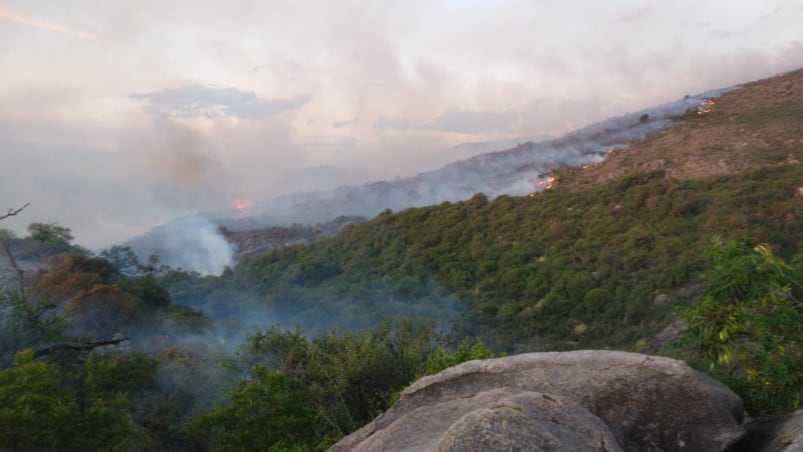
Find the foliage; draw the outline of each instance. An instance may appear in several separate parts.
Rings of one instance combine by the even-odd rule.
[[[13,357],[17,352],[26,348],[39,346],[48,341],[58,341],[64,338],[63,334],[67,326],[63,318],[52,313],[59,305],[49,299],[41,299],[35,302],[30,301],[16,292],[0,290],[0,370],[11,366]]]
[[[439,348],[435,349],[427,358],[424,365],[426,374],[434,374],[448,368],[470,360],[495,358],[497,356],[484,344],[480,337],[475,341],[465,338],[455,349]]]
[[[245,379],[232,391],[229,403],[195,420],[193,431],[217,450],[241,450],[244,444],[259,444],[262,450],[286,448],[310,449],[325,448],[344,435],[359,428],[389,407],[397,398],[401,389],[426,372],[439,370],[444,366],[480,357],[493,357],[492,353],[479,342],[473,345],[466,341],[454,350],[446,350],[439,345],[442,339],[431,326],[417,327],[407,320],[392,327],[384,323],[360,333],[331,331],[313,339],[307,339],[299,328],[289,331],[274,327],[254,333],[227,365],[236,375],[245,372]]]
[[[60,384],[61,377],[57,367],[43,362],[33,362],[33,352],[29,350],[17,355],[14,367],[0,372],[0,450],[58,450],[73,441],[72,437],[75,433],[75,420],[78,410],[77,402]]]
[[[102,251],[99,256],[106,260],[119,272],[125,274],[137,274],[140,270],[140,264],[136,255],[130,246],[116,245]]]
[[[310,411],[309,395],[302,383],[280,372],[269,370],[263,366],[256,366],[250,370],[249,380],[243,381],[231,391],[231,404],[226,406],[214,409],[197,420],[192,427],[195,433],[208,441],[214,450],[225,451],[258,450],[284,450],[302,445],[312,446],[309,442],[309,438],[314,438],[314,413]]]
[[[129,393],[153,383],[153,374],[146,358],[136,354],[128,354],[113,358],[94,353],[80,371],[76,379],[66,386],[63,382],[67,376],[58,365],[34,360],[32,351],[28,350],[18,354],[13,367],[0,372],[0,450],[146,450],[150,442],[147,433],[129,420]]]
[[[69,243],[73,238],[70,229],[55,223],[32,223],[28,226],[29,238],[33,240],[45,243],[54,249],[69,249]]]
[[[803,262],[799,259],[791,264],[774,255],[768,245],[760,244],[750,249],[744,241],[732,241],[725,244],[717,236],[707,251],[714,265],[706,274],[707,291],[704,298],[698,303],[688,307],[682,313],[689,327],[685,333],[686,340],[711,366],[730,385],[743,397],[749,412],[756,414],[791,411],[799,406],[803,387],[803,351],[800,343],[803,332]]]
[[[520,351],[611,347],[631,349],[650,341],[655,334],[672,321],[673,307],[690,303],[698,294],[693,290],[706,266],[704,251],[709,236],[720,233],[726,240],[750,236],[777,247],[779,255],[788,259],[803,245],[803,230],[796,191],[803,176],[802,165],[782,165],[735,175],[687,181],[670,180],[663,172],[633,174],[580,192],[550,191],[531,198],[502,196],[492,201],[480,196],[467,201],[386,213],[328,240],[276,250],[242,261],[228,276],[206,277],[173,271],[159,279],[168,287],[175,302],[195,306],[216,317],[225,317],[260,306],[277,318],[298,319],[306,331],[316,334],[333,326],[359,329],[378,322],[407,317],[423,322],[433,319],[465,336],[482,336],[493,348]],[[657,294],[668,294],[669,303],[652,303]]]

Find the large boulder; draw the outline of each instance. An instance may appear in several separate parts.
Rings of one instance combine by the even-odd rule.
[[[789,414],[765,418],[756,419],[746,424],[747,434],[734,449],[734,452],[798,452],[803,451],[803,410],[799,410]]]
[[[741,399],[722,384],[676,360],[633,353],[610,351],[577,351],[572,352],[533,353],[487,360],[470,361],[419,380],[404,390],[399,401],[385,413],[364,427],[341,440],[332,450],[448,450],[466,447],[479,450],[617,450],[617,443],[626,450],[678,451],[722,451],[743,436]],[[585,432],[601,432],[595,418],[606,424],[615,441],[600,433],[592,433],[603,439],[597,446],[574,448],[588,437]],[[557,431],[574,432],[578,437],[562,444],[564,436]],[[583,417],[573,402],[587,410],[593,417]],[[523,410],[503,408],[506,403],[517,403]],[[536,438],[555,438],[555,446],[548,446],[551,440],[539,443]],[[498,407],[483,405],[489,399],[496,399]],[[543,401],[551,398],[559,402],[555,407]],[[544,419],[562,419],[551,425]]]
[[[436,404],[419,407],[401,416],[391,424],[357,444],[342,442],[332,450],[367,451],[379,450],[406,451],[442,451],[467,450],[499,451],[532,450],[605,450],[613,452],[621,450],[612,433],[601,420],[568,398],[506,387],[494,389],[477,394],[465,394],[455,399]]]

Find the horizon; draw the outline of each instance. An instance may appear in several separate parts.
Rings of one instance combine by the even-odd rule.
[[[0,1],[0,34],[5,83],[0,88],[0,181],[4,210],[31,203],[25,214],[8,219],[3,225],[19,232],[32,222],[57,222],[72,229],[76,242],[96,250],[135,236],[159,224],[193,212],[243,206],[290,193],[410,176],[469,156],[449,152],[456,145],[543,135],[559,136],[598,121],[709,90],[764,78],[803,67],[803,7],[788,0],[736,5],[731,2],[652,4],[645,1],[621,1],[612,6],[583,1],[581,7],[550,2],[428,2],[368,4],[352,1],[332,5],[315,2],[253,4],[243,1],[230,4],[177,2],[166,6],[150,1],[131,13],[124,5],[88,0],[66,5],[19,1]]]

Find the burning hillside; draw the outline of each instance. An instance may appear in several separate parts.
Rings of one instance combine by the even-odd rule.
[[[664,170],[669,178],[691,178],[738,172],[753,167],[803,159],[803,115],[803,70],[770,79],[746,84],[733,89],[712,91],[598,123],[553,140],[521,143],[511,149],[483,154],[411,177],[286,196],[260,203],[238,204],[236,210],[211,215],[212,222],[226,231],[225,238],[218,233],[220,239],[229,242],[246,255],[286,244],[304,242],[331,235],[332,230],[320,234],[317,228],[297,225],[321,225],[341,216],[372,217],[387,209],[398,210],[413,207],[465,200],[480,192],[492,199],[501,195],[524,196],[551,189],[582,189],[632,172]],[[132,243],[141,256],[159,251],[164,263],[173,264],[167,246],[152,234]],[[202,246],[209,240],[197,242]]]
[[[355,215],[371,217],[386,209],[398,210],[411,207],[437,204],[446,201],[461,201],[481,192],[492,198],[502,195],[523,196],[552,186],[555,181],[548,173],[553,169],[579,166],[601,162],[616,150],[625,148],[631,143],[653,135],[671,126],[672,119],[690,109],[707,109],[711,99],[722,92],[713,91],[696,96],[688,96],[678,101],[604,121],[552,140],[522,143],[511,149],[483,154],[453,163],[436,170],[392,181],[380,181],[357,186],[341,187],[333,190],[294,194],[254,205],[250,210],[252,217],[246,219],[227,221],[225,225],[233,229],[254,227],[258,225],[288,225],[293,223],[314,224],[327,221],[340,215]]]
[[[679,179],[691,179],[714,175],[731,174],[762,166],[803,160],[803,69],[794,72],[765,80],[745,84],[716,98],[704,98],[699,105],[686,111],[677,121],[677,125],[648,138],[612,152],[608,158],[593,167],[564,169],[557,171],[561,189],[578,190],[610,180],[631,172],[658,170],[666,171],[667,176]]]

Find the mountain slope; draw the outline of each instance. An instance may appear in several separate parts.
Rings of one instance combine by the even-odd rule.
[[[611,149],[620,149],[672,126],[672,119],[690,109],[701,107],[713,96],[719,96],[724,90],[714,90],[600,122],[555,139],[537,142],[524,142],[511,149],[477,155],[416,176],[338,188],[334,190],[295,194],[275,199],[253,206],[254,217],[226,222],[228,228],[251,228],[257,225],[288,225],[292,223],[316,224],[343,215],[353,215],[371,217],[386,209],[397,210],[412,207],[464,200],[476,193],[483,193],[492,198],[502,195],[518,196],[542,190],[548,177],[544,174],[554,168],[583,165],[603,161]]]
[[[630,172],[660,169],[666,171],[668,178],[691,179],[707,176],[738,173],[753,168],[799,159],[803,153],[803,69],[780,76],[741,85],[707,102],[703,109],[690,111],[678,118],[676,125],[642,141],[637,142],[615,152],[602,162],[583,168],[562,169],[556,172],[560,187],[573,190],[580,189],[619,177]]]
[[[314,332],[333,326],[360,327],[406,315],[420,320],[433,319],[466,335],[483,335],[505,350],[535,350],[592,347],[640,348],[656,342],[655,335],[672,321],[674,307],[693,301],[701,289],[700,273],[707,267],[704,250],[714,234],[726,240],[747,238],[769,243],[778,254],[788,259],[800,254],[803,237],[803,155],[798,141],[789,141],[803,130],[799,112],[803,102],[798,90],[780,100],[772,98],[740,111],[771,116],[773,134],[785,138],[768,143],[765,153],[728,153],[730,174],[719,175],[712,169],[673,178],[672,167],[649,171],[637,164],[607,173],[608,182],[579,179],[595,169],[567,171],[563,187],[530,197],[502,196],[494,200],[479,194],[467,201],[384,213],[369,222],[345,228],[340,235],[308,245],[285,248],[247,259],[225,277],[200,279],[174,274],[169,279],[177,302],[192,304],[222,318],[257,305],[268,313],[258,321],[268,324],[280,321],[298,322]],[[692,168],[717,156],[710,147],[698,145],[695,137],[722,134],[713,109],[710,117],[680,118],[680,135],[674,130],[632,145],[629,150],[674,136],[677,144],[656,154],[668,161],[685,162],[677,168]],[[755,129],[748,121],[725,135],[736,142],[748,140],[732,131]],[[741,90],[732,91],[730,102],[738,103]],[[572,190],[571,175],[579,175]],[[775,78],[757,85],[777,83]],[[516,157],[516,150],[504,155]]]

